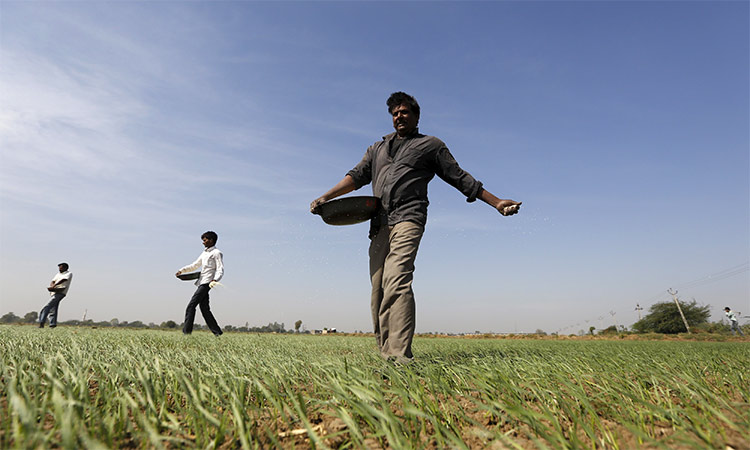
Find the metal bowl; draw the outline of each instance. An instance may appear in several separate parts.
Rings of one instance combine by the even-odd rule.
[[[187,273],[181,274],[177,276],[180,280],[184,280],[185,281],[198,279],[200,276],[200,272],[194,272],[190,273]]]
[[[379,198],[372,196],[354,196],[331,200],[320,205],[318,213],[322,218],[325,223],[332,225],[348,225],[360,223],[371,219],[376,215],[379,207]]]

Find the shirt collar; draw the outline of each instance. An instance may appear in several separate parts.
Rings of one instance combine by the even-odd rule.
[[[208,248],[207,249],[206,247],[204,251],[207,252],[209,252],[215,249],[217,247],[213,246]]]
[[[383,139],[388,141],[399,138],[397,132],[394,132],[382,137],[384,138]],[[415,137],[419,135],[419,127],[415,128],[413,132],[401,139],[409,139]]]

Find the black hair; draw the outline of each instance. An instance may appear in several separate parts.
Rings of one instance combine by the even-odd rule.
[[[400,91],[391,94],[386,103],[388,108],[388,112],[392,114],[393,109],[403,104],[407,105],[410,109],[416,116],[418,119],[420,116],[420,107],[418,103],[414,97],[410,95]]]
[[[724,308],[724,310],[731,310],[731,308],[727,306],[727,307]]]
[[[216,243],[218,239],[218,234],[213,231],[207,231],[201,235],[201,238],[207,238],[211,240],[215,243]]]
[[[58,267],[62,267],[63,271],[67,271],[69,269],[69,265],[67,263],[63,262],[58,264]]]

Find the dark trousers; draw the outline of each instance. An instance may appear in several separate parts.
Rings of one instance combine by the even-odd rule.
[[[223,334],[221,329],[214,317],[210,309],[209,302],[209,294],[210,288],[208,284],[203,284],[198,287],[187,306],[183,329],[183,333],[188,334],[192,333],[195,316],[196,307],[199,306],[204,319],[211,332],[217,336]]]
[[[65,294],[57,293],[52,296],[52,297],[48,304],[44,306],[40,313],[39,319],[39,323],[43,326],[49,316],[49,322],[51,327],[55,327],[57,324],[57,316],[59,304],[61,300],[65,297]]]

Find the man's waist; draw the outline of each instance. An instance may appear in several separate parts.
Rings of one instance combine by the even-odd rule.
[[[389,208],[385,212],[389,225],[393,225],[399,222],[406,221],[412,221],[423,224],[426,222],[428,204],[428,200],[416,199],[411,200]]]

